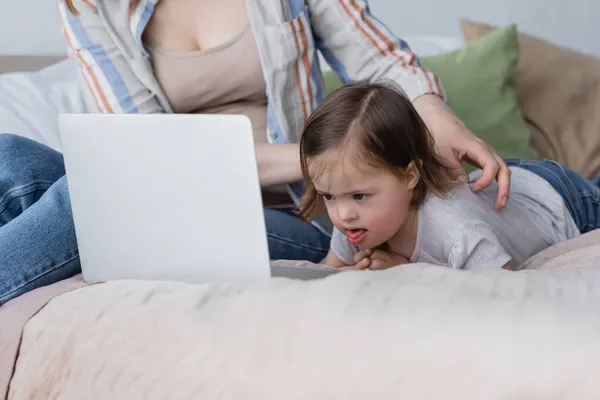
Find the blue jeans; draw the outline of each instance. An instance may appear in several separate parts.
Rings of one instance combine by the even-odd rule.
[[[514,159],[505,160],[508,166],[516,166],[530,171],[546,180],[562,197],[569,211],[581,233],[585,233],[600,228],[600,175],[590,181],[574,171],[554,161],[548,160],[540,160],[522,161]]]
[[[80,272],[80,266],[76,239],[62,155],[48,147],[28,139],[8,134],[0,134],[0,305],[11,299],[31,290],[68,278]],[[270,259],[299,259],[317,262],[326,256],[331,239],[312,225],[304,222],[289,210],[264,209]]]

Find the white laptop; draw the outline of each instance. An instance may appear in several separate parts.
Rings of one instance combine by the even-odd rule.
[[[247,117],[239,115],[133,115],[65,114],[59,116],[59,127],[84,281],[95,282],[119,279],[156,279],[195,282],[260,282],[276,276],[304,279],[320,278],[336,272],[330,269],[314,268],[297,268],[270,263],[251,125]]]

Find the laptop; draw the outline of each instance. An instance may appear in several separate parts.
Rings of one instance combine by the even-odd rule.
[[[301,268],[270,261],[250,119],[241,115],[158,114],[146,115],[106,114],[64,114],[59,116],[59,130],[84,281],[92,283],[120,279],[154,279],[193,282],[262,282],[275,276],[299,279],[318,279],[338,271],[321,267]]]

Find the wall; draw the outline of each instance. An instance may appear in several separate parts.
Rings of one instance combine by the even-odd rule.
[[[0,0],[0,54],[46,54],[53,55],[66,53],[65,46],[59,27],[55,0]]]
[[[558,43],[600,56],[600,1],[596,0],[422,0],[418,1],[400,0],[370,0],[371,10],[398,35],[412,36],[417,35],[459,35],[459,19],[463,17],[494,24],[518,23],[520,29]],[[65,48],[57,21],[55,0],[0,0],[0,54],[64,54]],[[33,9],[37,20],[31,19]]]
[[[421,0],[417,1],[399,0],[370,0],[371,11],[398,35],[421,35],[426,34],[453,35],[460,34],[459,22],[461,18],[498,25],[517,23],[520,30],[568,47],[600,56],[600,1],[596,0]]]

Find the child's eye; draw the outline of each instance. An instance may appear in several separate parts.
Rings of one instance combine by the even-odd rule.
[[[368,196],[367,194],[359,193],[353,195],[353,199],[358,201],[365,200]]]
[[[330,201],[334,200],[334,196],[333,196],[329,194],[322,194],[323,199],[326,201]]]

